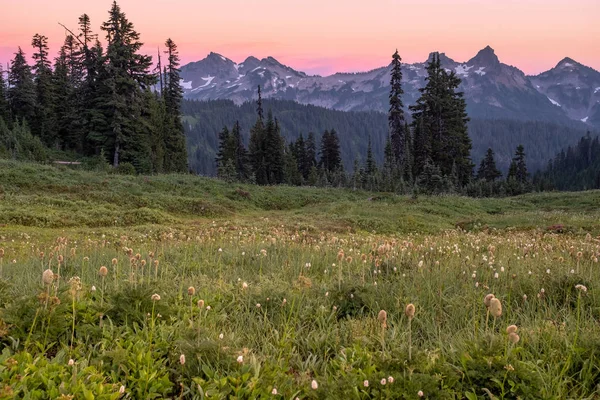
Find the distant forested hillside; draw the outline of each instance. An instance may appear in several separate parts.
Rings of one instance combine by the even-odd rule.
[[[338,132],[344,168],[351,170],[355,159],[364,162],[370,136],[374,155],[378,163],[382,163],[385,143],[388,133],[387,115],[376,112],[344,112],[283,100],[264,100],[264,110],[272,110],[280,125],[283,136],[289,141],[297,138],[302,134],[306,137],[309,132],[315,133],[318,141],[325,130],[334,129]],[[578,142],[586,133],[584,129],[568,127],[546,122],[528,122],[508,120],[493,120],[473,119],[469,124],[469,132],[473,142],[472,158],[477,165],[489,147],[494,150],[499,169],[506,173],[516,147],[521,143],[525,148],[529,169],[533,172],[545,167],[548,161],[563,149]],[[244,140],[248,143],[250,127],[256,122],[256,104],[252,102],[245,103],[239,106],[228,100],[218,100],[205,102],[184,100],[182,106],[187,142],[190,168],[196,172],[208,175],[216,175],[215,158],[218,146],[218,133],[225,126],[231,128],[236,120],[240,123]]]
[[[538,190],[550,190],[573,191],[596,189],[600,189],[600,138],[589,134],[579,140],[577,144],[562,150],[552,159],[548,163],[545,169],[535,174],[533,182]]]

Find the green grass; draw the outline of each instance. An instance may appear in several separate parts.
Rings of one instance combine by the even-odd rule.
[[[348,190],[234,185],[210,179],[184,175],[130,177],[0,161],[0,279],[0,399],[236,398],[335,399],[418,399],[420,390],[427,399],[596,399],[600,394],[600,298],[598,294],[600,243],[599,210],[600,192],[531,194],[507,199],[475,199],[453,196],[412,198]],[[502,316],[487,320],[483,297],[492,292],[503,304]],[[403,310],[409,302],[417,307],[411,325],[410,360],[408,319]],[[506,327],[518,325],[519,343],[509,343]],[[49,268],[56,276],[49,285],[42,284],[42,272]],[[385,330],[377,318],[380,310],[388,311]],[[105,278],[98,274],[102,265],[109,268]]]

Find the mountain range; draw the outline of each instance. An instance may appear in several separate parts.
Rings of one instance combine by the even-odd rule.
[[[469,114],[473,118],[543,121],[596,128],[600,127],[600,72],[566,57],[553,68],[536,76],[528,76],[518,68],[500,62],[493,49],[488,45],[467,62],[457,62],[440,52],[440,57],[443,67],[456,73],[463,80],[460,89],[464,92]],[[270,57],[259,59],[251,56],[239,65],[226,57],[216,53],[210,53],[206,58],[185,65],[180,69],[185,98],[203,100],[228,99],[240,104],[255,99],[257,86],[261,86],[263,97],[268,98],[294,101],[341,111],[374,111],[387,112],[388,104],[390,65],[366,72],[356,73],[338,73],[328,76],[309,75],[285,65]],[[414,103],[419,96],[419,89],[425,85],[427,59],[424,63],[403,64],[404,100],[405,107]]]

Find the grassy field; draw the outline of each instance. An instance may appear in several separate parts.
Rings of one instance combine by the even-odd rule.
[[[336,189],[246,186],[190,176],[122,176],[0,161],[0,399],[89,399],[148,398],[417,399],[600,399],[600,295],[596,287],[600,279],[600,192],[533,194],[506,199],[472,199],[454,196],[413,198]]]

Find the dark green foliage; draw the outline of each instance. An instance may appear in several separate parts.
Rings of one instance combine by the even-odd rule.
[[[549,161],[547,166],[543,171],[539,171],[534,176],[533,183],[538,190],[583,190],[596,189],[600,188],[600,142],[598,136],[592,137],[589,132],[574,146],[570,146],[556,155],[553,159]]]
[[[184,130],[181,120],[181,102],[183,98],[183,90],[180,84],[180,61],[177,46],[170,38],[164,43],[167,49],[165,52],[168,56],[167,72],[165,75],[165,81],[164,100],[166,109],[165,140],[165,151],[164,168],[166,171],[179,172],[187,172],[188,165]]]
[[[0,118],[7,122],[11,122],[10,106],[8,100],[8,89],[5,74],[9,71],[4,71],[1,64],[0,67]]]
[[[48,37],[37,34],[33,37],[31,44],[34,49],[33,57],[34,63],[32,68],[34,75],[34,81],[36,96],[36,106],[33,121],[30,121],[33,133],[40,137],[49,147],[57,144],[58,138],[56,134],[55,120],[53,110],[56,100],[53,88],[51,64],[49,58]]]
[[[477,180],[484,180],[488,182],[492,182],[501,177],[502,173],[497,169],[494,157],[493,149],[489,148],[484,159],[483,158],[481,162],[477,174]]]
[[[20,47],[19,47],[14,59],[12,60],[9,74],[8,85],[9,83],[8,96],[12,115],[15,119],[20,120],[33,121],[36,109],[36,96],[34,83],[30,67],[27,63],[25,58],[25,54]]]
[[[396,167],[402,169],[404,162],[406,139],[405,137],[407,133],[405,129],[404,106],[402,100],[403,91],[402,84],[401,58],[397,50],[392,57],[392,66],[390,84],[389,105],[388,120],[390,132],[392,152]]]
[[[441,67],[439,55],[435,53],[427,68],[426,86],[420,90],[421,96],[415,105],[410,107],[412,111],[415,147],[413,173],[420,174],[428,160],[439,167],[441,174],[445,176],[455,175],[456,183],[460,186],[466,185],[471,179],[473,167],[470,156],[471,146],[471,140],[468,134],[466,107],[462,92],[456,91],[461,82],[454,72],[448,72]]]
[[[320,156],[319,167],[328,172],[333,172],[339,170],[343,170],[343,166],[340,151],[340,147],[339,138],[336,131],[333,128],[330,132],[326,130],[323,134],[321,141]]]

